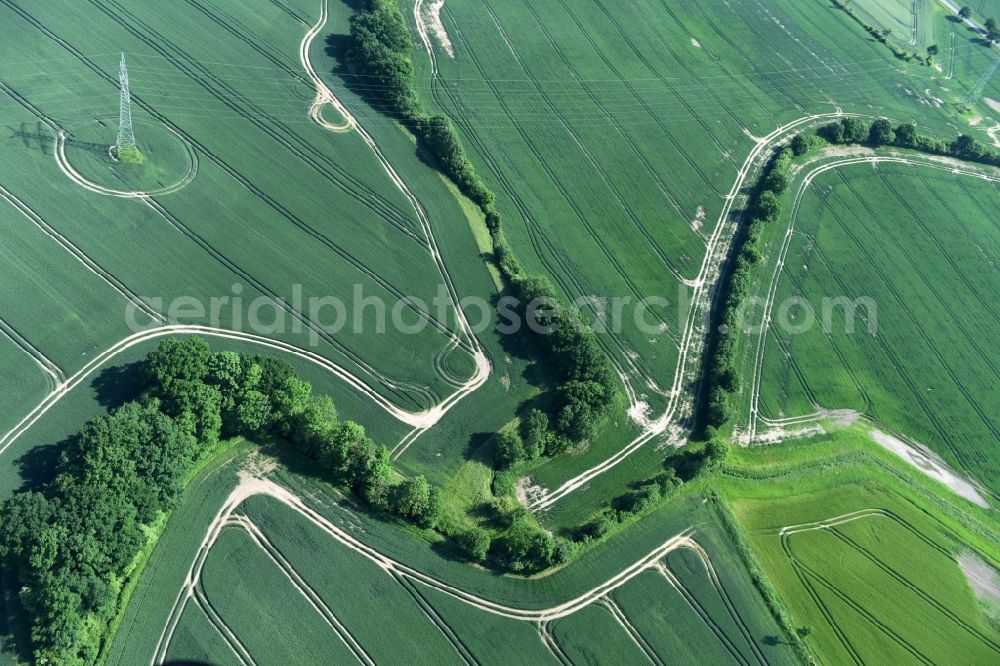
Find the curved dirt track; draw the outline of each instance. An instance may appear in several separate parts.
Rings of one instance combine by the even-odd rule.
[[[290,491],[268,479],[256,477],[243,473],[239,484],[231,493],[211,523],[175,600],[158,642],[151,662],[156,666],[166,661],[171,641],[187,603],[195,597],[209,552],[226,526],[235,523],[245,525],[249,518],[235,516],[235,512],[246,499],[256,496],[267,496],[282,503],[325,532],[344,546],[366,558],[388,573],[436,590],[483,611],[507,618],[542,624],[567,616],[598,600],[643,572],[661,566],[659,560],[677,548],[690,548],[703,561],[712,579],[717,581],[706,551],[690,537],[690,529],[673,536],[639,560],[603,583],[572,599],[545,609],[521,609],[497,603],[455,587],[406,565],[383,554],[334,524]],[[299,590],[310,598],[314,594]]]
[[[674,423],[684,394],[683,385],[688,379],[687,366],[700,350],[702,326],[709,309],[713,285],[721,264],[728,250],[730,239],[723,237],[733,205],[738,199],[748,177],[760,168],[760,163],[778,145],[789,138],[792,132],[812,123],[840,118],[843,114],[839,111],[835,113],[808,115],[778,128],[759,141],[744,162],[730,190],[713,230],[706,243],[706,252],[697,278],[694,282],[692,297],[681,343],[678,361],[667,407],[663,415],[648,424],[644,432],[626,446],[603,462],[565,482],[556,489],[541,496],[528,504],[529,508],[537,510],[547,508],[566,495],[587,484],[590,480],[612,468],[644,445],[667,432]]]
[[[308,58],[309,45],[326,23],[328,12],[328,0],[321,0],[321,18],[309,31],[299,47],[304,67],[317,85],[317,97],[343,111],[350,127],[334,128],[320,118],[312,118],[331,131],[356,130],[372,151],[390,178],[412,205],[427,237],[429,250],[448,289],[464,339],[471,348],[475,366],[475,373],[462,383],[447,379],[457,390],[432,407],[418,412],[411,412],[400,408],[382,396],[369,385],[345,368],[308,350],[262,336],[234,331],[227,331],[199,325],[166,325],[129,336],[103,351],[67,380],[56,376],[54,389],[13,428],[0,438],[0,455],[32,425],[62,399],[65,394],[117,355],[133,346],[154,338],[178,334],[195,334],[243,341],[290,353],[324,368],[370,399],[399,421],[413,428],[395,448],[400,453],[427,429],[434,425],[460,400],[483,384],[489,377],[491,366],[464,313],[458,306],[459,298],[438,250],[429,219],[418,199],[411,192],[372,138],[337,99],[317,75]],[[65,137],[51,121],[43,119],[57,134],[54,151],[58,166],[74,183],[87,190],[99,194],[140,200],[158,213],[165,215],[149,193],[116,191],[92,183],[81,176],[69,165],[64,153]],[[164,322],[162,315],[152,310],[128,289],[109,276],[69,241],[60,243],[91,270],[96,272],[127,300],[158,322]],[[56,233],[14,197],[4,190],[1,194],[51,237]],[[188,183],[197,171],[194,167],[182,183],[161,193],[169,193]],[[460,339],[452,335],[451,346]],[[42,366],[49,375],[49,367]],[[54,238],[63,239],[57,233]]]
[[[773,307],[788,251],[794,232],[802,200],[815,178],[831,170],[851,165],[864,164],[894,163],[935,169],[959,175],[1000,183],[1000,175],[988,173],[986,168],[973,168],[958,160],[938,157],[921,157],[890,155],[880,156],[875,154],[842,159],[817,166],[806,174],[796,194],[787,229],[772,274],[759,327],[752,381],[751,405],[748,423],[748,435],[751,442],[757,437],[758,423],[762,422],[766,425],[782,425],[807,423],[829,417],[832,413],[826,409],[809,414],[777,419],[768,419],[760,415],[760,388],[765,348],[768,335]]]

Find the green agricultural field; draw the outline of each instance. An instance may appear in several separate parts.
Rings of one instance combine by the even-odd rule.
[[[412,660],[433,653],[437,661],[458,662],[460,653],[489,661],[484,655],[506,654],[505,663],[555,663],[534,622],[507,618],[480,610],[436,588],[391,574],[349,548],[283,504],[268,497],[252,497],[242,502],[235,515],[249,520],[266,542],[266,551],[277,554],[322,611],[309,620],[322,623],[325,612],[334,615],[367,654],[378,662],[408,655]],[[706,549],[715,566],[728,601],[755,640],[755,648],[749,647],[739,628],[730,627],[733,641],[741,641],[745,650],[764,650],[769,663],[788,663],[788,646],[766,643],[766,637],[781,634],[742,569],[716,519],[698,496],[681,499],[668,509],[650,515],[614,541],[589,553],[576,564],[538,579],[501,577],[441,555],[443,543],[423,541],[412,532],[363,513],[350,501],[331,493],[328,486],[309,477],[277,469],[270,477],[291,490],[333,524],[379,552],[462,590],[517,609],[544,609],[586,593],[643,557],[686,523],[698,525],[691,537]],[[164,624],[208,528],[241,469],[262,469],[259,457],[240,453],[222,456],[193,481],[138,583],[121,628],[109,650],[109,663],[133,663],[154,652]],[[276,605],[263,603],[261,590],[269,590],[267,598],[280,593],[286,605],[306,599],[240,525],[226,528],[208,554],[198,588],[237,636],[262,631],[274,621],[266,614],[283,612]],[[547,631],[565,651],[603,649],[586,627],[591,618],[606,615],[625,646],[636,645],[598,600],[567,617],[551,622]],[[688,607],[659,599],[651,611],[628,601],[630,592],[654,570],[614,590],[611,597],[648,644],[664,648],[657,622],[647,623],[649,612],[675,614],[696,626],[706,626]],[[189,602],[168,651],[192,651],[189,634],[206,630],[193,602]],[[708,595],[715,593],[703,567],[676,573],[692,591],[708,585]],[[245,648],[265,662],[272,647],[245,642]],[[391,617],[396,631],[385,634],[384,618]],[[707,597],[699,603],[728,603]],[[219,649],[214,639],[202,649]],[[433,621],[424,613],[432,608]]]
[[[200,608],[193,606],[184,612],[176,631],[175,638],[167,655],[168,662],[213,664],[220,666],[241,663],[215,628],[210,623],[204,612]]]
[[[646,659],[639,645],[633,641],[623,626],[619,624],[610,610],[599,605],[591,605],[568,617],[560,619],[552,624],[550,630],[554,639],[569,662],[576,664],[596,664],[609,663],[620,658],[626,663],[641,663]]]
[[[742,454],[722,488],[764,574],[773,584],[797,628],[807,627],[806,648],[823,661],[948,660],[948,655],[963,654],[976,664],[994,662],[1000,646],[1000,633],[984,611],[955,558],[971,549],[995,564],[998,550],[996,518],[918,477],[852,430],[836,436],[777,447],[765,454]],[[769,479],[767,484],[754,483],[751,479]]]
[[[200,608],[203,603],[214,629],[224,634],[228,628],[237,638],[236,649],[244,648],[258,663],[276,663],[289,659],[298,663],[317,663],[330,659],[340,663],[354,659],[352,654],[310,600],[295,587],[275,564],[270,553],[264,550],[240,527],[225,528],[206,561],[202,576],[202,589],[196,593]],[[284,625],[295,625],[296,632],[267,631],[267,627],[276,628]]]
[[[1000,149],[1000,52],[956,20],[939,0],[853,0],[849,13],[827,0],[304,0],[50,1],[0,0],[0,234],[0,502],[0,666],[20,664],[49,649],[72,664],[495,663],[896,663],[1000,660],[997,602],[977,598],[956,558],[1000,569],[1000,526],[992,512],[1000,492],[1000,352],[996,343],[1000,231],[997,169],[897,150],[815,144],[794,163],[779,220],[737,256],[768,160],[777,148],[845,114],[915,123],[923,134],[951,142],[960,132]],[[508,335],[494,328],[503,295],[535,291],[527,275],[550,279],[560,300],[593,319],[614,395],[602,417],[560,409],[555,395],[604,360],[582,343],[552,352],[532,334]],[[740,333],[725,379],[702,358],[715,348],[714,314],[743,289],[764,299],[764,333]],[[202,336],[213,351],[260,352],[286,361],[337,413],[279,366],[180,350],[181,359],[142,363],[166,336]],[[515,454],[509,438],[535,406],[551,412],[546,437],[523,438],[552,453],[569,420],[600,421],[559,455]],[[873,441],[883,434],[930,449],[962,475],[964,499]],[[138,158],[117,160],[121,58],[127,63]],[[427,116],[392,115],[378,100],[413,64],[412,91]],[[73,439],[83,424],[134,399],[147,402],[120,423]],[[737,415],[720,428],[704,428],[721,383]],[[487,193],[460,194],[454,163],[473,167]],[[837,298],[865,299],[849,332],[838,319]],[[801,303],[835,318],[825,329],[809,325]],[[356,48],[365,20],[389,29]],[[997,0],[974,2],[976,20],[1000,13]],[[358,62],[371,44],[384,46],[384,62]]]
[[[781,123],[836,109],[919,120],[924,125],[943,129],[964,111],[962,87],[973,88],[989,63],[989,52],[964,42],[957,50],[959,86],[943,81],[935,69],[898,62],[885,47],[870,40],[858,24],[828,3],[671,3],[643,0],[621,6],[557,4],[541,13],[529,3],[446,3],[439,14],[448,45],[432,29],[427,39],[433,58],[416,58],[418,96],[454,120],[478,169],[497,196],[506,235],[528,269],[551,276],[568,300],[594,294],[627,297],[655,294],[671,302],[649,316],[661,326],[656,332],[641,332],[631,319],[599,337],[653,417],[660,414],[674,376],[691,290],[684,282],[694,280],[728,192],[754,142]],[[633,439],[623,414],[578,456],[548,462],[529,470],[535,483],[551,490],[624,448]],[[569,496],[551,511],[577,515],[655,465],[661,456],[650,454],[642,462],[629,460],[579,489],[587,497]],[[918,27],[922,41],[945,17],[930,2],[920,4]],[[410,451],[426,457],[418,442]]]
[[[760,373],[761,418],[782,419],[813,413],[818,407],[854,409],[932,448],[953,465],[995,489],[1000,481],[1000,468],[994,444],[1000,436],[1000,421],[997,414],[1000,355],[981,333],[999,324],[993,298],[1000,254],[1000,231],[993,213],[999,201],[996,183],[932,166],[864,163],[839,167],[817,176],[806,190],[794,220],[795,229],[778,285],[775,304],[803,298],[816,314],[816,325],[804,333],[805,310],[798,306],[786,308],[788,328],[772,324]],[[822,331],[823,301],[843,297],[868,299],[873,311],[858,310],[854,322],[845,322],[842,308],[830,312],[831,332]],[[783,316],[779,305],[773,315]]]
[[[402,338],[392,332],[372,334],[378,318],[372,309],[364,312],[365,333],[348,328],[337,336],[308,330],[333,318],[331,312],[309,313],[309,298],[337,297],[349,302],[356,288],[391,305],[405,294],[431,302],[442,279],[413,208],[357,133],[333,134],[307,119],[312,93],[297,57],[303,21],[319,9],[291,13],[267,1],[235,12],[197,3],[155,8],[104,3],[55,3],[26,10],[11,2],[0,7],[13,34],[3,48],[31,57],[5,90],[12,134],[5,144],[20,157],[3,175],[5,187],[101,267],[139,295],[165,299],[190,296],[207,305],[213,296],[280,299],[285,305],[257,311],[264,332],[304,346],[312,345],[406,409],[426,407],[452,392],[451,380],[463,381],[471,372],[468,341],[448,358],[449,375],[443,378],[435,368],[457,326],[452,307],[441,317],[417,307],[405,309],[403,321],[428,320],[423,333]],[[104,149],[114,141],[117,121],[107,117],[117,109],[117,58],[105,54],[121,50],[129,53],[137,141],[148,158],[140,165],[110,164]],[[65,132],[65,162],[87,182],[117,191],[150,193],[148,201],[90,193],[61,174],[53,156],[59,131]],[[76,299],[79,319],[124,324],[123,306],[103,306]],[[224,308],[217,318],[220,326],[247,327],[249,314]],[[102,349],[121,336],[101,331],[85,347]],[[42,194],[31,185],[42,177],[55,183]],[[466,224],[462,226],[466,252],[474,245]],[[50,62],[59,70],[58,85],[51,85]],[[3,218],[20,222],[17,210],[8,209]],[[183,323],[204,323],[212,318],[206,314]],[[63,321],[36,308],[50,323]],[[50,347],[41,329],[38,347]],[[67,262],[52,250],[50,261]]]
[[[16,424],[52,387],[52,378],[40,369],[36,361],[19,346],[6,338],[0,346],[0,362],[5,370],[0,379],[0,389],[7,398],[9,407],[4,413],[3,418],[0,422],[0,428],[5,432]]]
[[[906,45],[912,45],[916,42],[914,30],[924,16],[919,12],[926,6],[931,7],[935,3],[909,0],[862,0],[858,2],[851,3],[851,9],[867,22],[881,30],[890,30],[890,37],[896,42]],[[914,9],[919,10],[915,18]]]

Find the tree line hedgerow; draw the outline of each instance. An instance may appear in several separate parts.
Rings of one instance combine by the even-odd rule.
[[[16,494],[0,506],[0,557],[16,571],[21,603],[26,613],[37,662],[72,665],[95,664],[121,603],[124,587],[135,571],[137,557],[156,540],[156,526],[172,508],[199,463],[234,436],[272,441],[315,461],[316,473],[338,486],[350,490],[374,512],[403,519],[421,528],[437,528],[473,561],[486,561],[502,571],[535,572],[567,559],[572,545],[543,531],[525,508],[506,497],[494,501],[494,530],[442,524],[440,492],[421,476],[406,478],[391,466],[388,448],[371,440],[359,424],[340,420],[330,396],[313,394],[311,384],[299,378],[290,364],[277,358],[226,351],[212,352],[204,339],[167,339],[145,359],[145,384],[137,388],[140,398],[86,424],[61,453],[52,480],[36,489]]]
[[[172,508],[196,464],[223,439],[240,435],[255,437],[279,435],[316,461],[333,480],[350,487],[374,509],[389,512],[426,527],[434,526],[439,508],[438,493],[423,477],[403,479],[390,466],[388,451],[367,438],[361,425],[340,421],[328,396],[313,396],[311,386],[296,376],[291,365],[278,359],[227,352],[213,353],[202,339],[166,340],[146,361],[148,381],[139,399],[85,425],[61,454],[52,480],[37,490],[16,494],[1,507],[0,553],[16,568],[22,605],[28,616],[36,659],[39,663],[88,664],[96,662],[108,627],[118,611],[120,595],[140,552],[150,544],[154,523]]]
[[[522,318],[532,304],[545,303],[545,308],[534,308],[533,313],[541,325],[550,332],[535,336],[536,343],[555,372],[556,382],[545,411],[535,408],[523,419],[520,431],[503,430],[497,437],[496,464],[500,468],[544,455],[555,455],[592,436],[614,400],[615,375],[594,334],[573,311],[561,304],[552,285],[545,277],[526,274],[503,235],[500,215],[495,206],[495,197],[476,172],[453,125],[446,116],[427,116],[414,91],[414,78],[411,57],[412,39],[397,4],[392,0],[366,0],[365,10],[351,19],[351,46],[347,54],[352,67],[371,79],[379,104],[411,129],[421,146],[433,155],[441,169],[482,211],[493,242],[495,260],[509,286],[522,305]]]
[[[788,145],[777,150],[766,168],[746,208],[751,220],[735,237],[731,256],[735,257],[732,268],[721,277],[719,294],[706,347],[708,351],[705,421],[709,427],[717,428],[729,420],[729,397],[738,387],[735,353],[738,311],[751,286],[751,271],[762,258],[761,233],[764,227],[778,218],[782,209],[779,197],[788,185],[788,175],[793,157],[804,154],[822,140],[835,144],[861,144],[873,147],[895,146],[1000,167],[1000,153],[966,135],[961,135],[950,142],[922,135],[913,123],[894,124],[883,118],[869,123],[858,117],[845,117],[818,129],[815,136],[795,135]]]
[[[888,39],[893,31],[889,28],[879,28],[865,22],[850,6],[850,0],[832,0],[833,4],[844,12],[865,29],[874,39],[887,47],[896,58],[907,61],[915,60],[924,65],[931,65],[934,57],[939,52],[939,48],[936,44],[928,47],[925,55],[908,51],[898,46]]]
[[[920,134],[917,127],[911,123],[905,123],[894,125],[887,119],[878,119],[869,124],[859,118],[849,117],[820,128],[817,134],[831,143],[840,144],[865,144],[873,147],[892,146],[1000,167],[1000,151],[995,150],[967,135],[962,134],[953,140],[947,141]]]
[[[750,218],[749,224],[741,226],[734,240],[731,254],[734,258],[722,275],[706,347],[708,351],[707,376],[708,380],[707,403],[704,413],[707,426],[717,429],[729,419],[728,397],[739,387],[736,366],[736,334],[738,330],[737,313],[751,286],[751,271],[762,258],[761,239],[764,227],[776,221],[783,209],[779,197],[788,185],[788,175],[793,157],[805,153],[809,148],[809,140],[798,134],[789,145],[779,149],[765,168],[756,190],[751,197],[745,212]]]
[[[367,95],[412,131],[420,143],[435,159],[443,172],[456,183],[460,190],[486,212],[493,210],[494,196],[476,172],[466,155],[460,139],[448,118],[442,115],[429,116],[424,110],[415,93],[413,65],[411,60],[412,38],[395,0],[366,0],[364,11],[352,17],[350,24],[351,39],[347,57],[351,65],[368,79],[366,86]]]

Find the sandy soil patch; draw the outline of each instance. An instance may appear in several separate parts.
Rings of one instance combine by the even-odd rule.
[[[790,439],[805,439],[824,434],[827,432],[821,424],[818,423],[799,428],[777,427],[760,434],[756,438],[753,442],[761,444],[777,444]]]
[[[1000,575],[986,562],[972,551],[966,551],[959,555],[956,559],[977,597],[982,601],[995,603],[1000,602]]]
[[[989,107],[996,112],[1000,113],[1000,102],[988,97],[984,98],[984,100]]]
[[[985,130],[986,134],[993,140],[993,145],[996,147],[1000,147],[1000,123],[992,128]]]
[[[453,59],[455,57],[452,43],[448,34],[442,23],[440,16],[445,0],[418,0],[415,9],[419,31],[427,35],[432,35],[448,56]]]
[[[873,439],[879,444],[908,462],[926,475],[946,485],[960,496],[984,508],[988,508],[989,504],[979,493],[972,483],[961,477],[949,468],[930,451],[923,448],[919,449],[909,445],[895,437],[876,429],[870,432]]]
[[[699,233],[707,215],[704,207],[699,205],[696,211],[695,217],[691,224],[692,230]]]

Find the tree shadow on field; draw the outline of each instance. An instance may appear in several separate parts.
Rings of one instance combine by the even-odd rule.
[[[332,33],[325,38],[325,54],[336,62],[335,67],[331,70],[333,74],[346,78],[352,74],[351,73],[347,63],[347,52],[351,44],[350,34]]]
[[[141,361],[136,361],[125,365],[111,366],[101,371],[97,377],[91,381],[91,385],[95,392],[99,404],[109,410],[113,410],[136,398],[146,384],[146,363]]]
[[[399,120],[387,105],[385,99],[378,93],[381,89],[377,81],[368,76],[357,74],[351,66],[348,57],[348,52],[352,44],[352,40],[349,34],[334,33],[327,36],[325,40],[326,45],[325,50],[326,55],[335,61],[335,66],[329,71],[339,79],[347,90],[356,95],[374,110]]]
[[[479,460],[489,465],[492,461],[492,455],[486,455],[491,452],[487,447],[487,445],[496,433],[490,432],[475,433],[470,436],[463,454],[464,458],[468,460]]]
[[[343,4],[351,9],[355,12],[359,13],[363,11],[367,8],[367,0],[341,0]]]
[[[77,435],[72,435],[55,444],[40,444],[33,446],[15,461],[22,483],[16,492],[21,493],[40,489],[42,485],[51,481],[55,476],[56,467],[61,453],[75,441]]]

